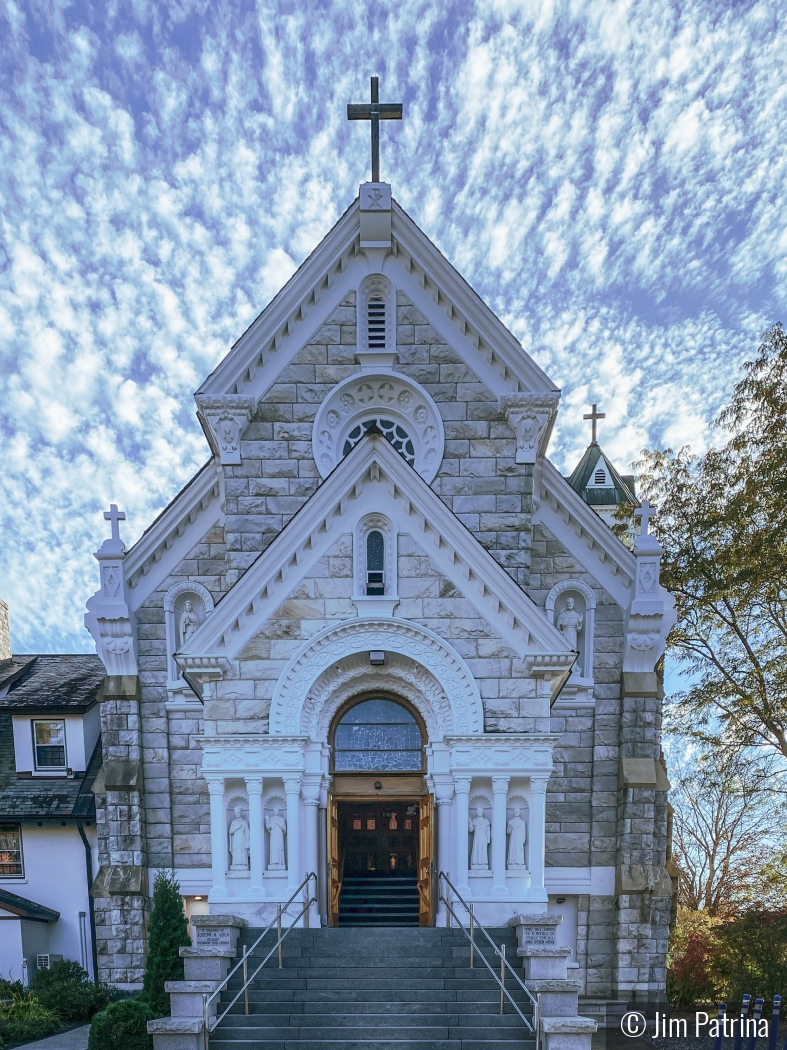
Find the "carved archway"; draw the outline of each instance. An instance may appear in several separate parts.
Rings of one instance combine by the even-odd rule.
[[[360,670],[364,663],[371,679],[372,669],[368,662],[368,652],[381,650],[394,655],[375,682],[380,684],[385,676],[396,682],[395,690],[403,692],[408,674],[411,688],[404,695],[414,703],[424,718],[431,740],[440,739],[447,733],[484,733],[483,708],[476,682],[464,661],[443,639],[425,627],[403,620],[359,619],[328,628],[304,644],[289,661],[276,684],[270,710],[270,734],[308,734],[314,739],[326,739],[332,709],[340,704],[348,681],[350,692],[357,692],[364,677]]]

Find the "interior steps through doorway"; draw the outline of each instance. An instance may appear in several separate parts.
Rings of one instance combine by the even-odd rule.
[[[398,927],[409,926],[419,926],[419,896],[415,876],[388,876],[379,877],[359,876],[344,876],[339,903],[339,926],[378,926],[383,922],[388,926]]]

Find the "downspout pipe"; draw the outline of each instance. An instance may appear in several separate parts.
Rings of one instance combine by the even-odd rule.
[[[91,942],[92,958],[94,970],[94,982],[98,984],[99,978],[97,951],[97,945],[94,900],[90,892],[93,884],[93,874],[92,851],[82,823],[77,821],[77,828],[85,849],[89,916],[90,920]]]

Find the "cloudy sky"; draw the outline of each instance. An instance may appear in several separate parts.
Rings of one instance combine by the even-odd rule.
[[[599,437],[622,468],[646,445],[704,447],[708,427],[765,327],[783,317],[787,261],[785,11],[783,3],[680,0],[489,0],[254,4],[251,0],[104,0],[100,3],[0,0],[0,596],[10,602],[14,651],[88,651],[92,644],[82,625],[83,604],[98,583],[93,553],[106,532],[101,512],[112,499],[128,512],[124,536],[129,545],[208,455],[191,397],[198,384],[351,202],[368,174],[368,126],[345,122],[346,102],[368,100],[368,74],[379,73],[383,101],[404,101],[405,121],[383,125],[382,175],[407,210],[507,324],[565,393],[551,455],[562,469],[571,469],[587,441],[586,406],[596,400],[607,413]]]

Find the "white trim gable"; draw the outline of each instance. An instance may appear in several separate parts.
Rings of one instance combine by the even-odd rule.
[[[198,399],[232,396],[262,398],[301,349],[308,344],[349,292],[360,290],[365,279],[376,272],[393,281],[394,288],[406,294],[443,338],[497,397],[520,393],[555,393],[557,389],[515,338],[396,202],[392,207],[392,247],[380,262],[380,249],[366,251],[360,247],[360,213],[357,199],[293,276],[236,343],[196,393]]]
[[[129,603],[132,610],[137,610],[144,602],[167,578],[187,556],[190,550],[223,518],[222,481],[221,467],[213,460],[208,462],[194,478],[175,498],[124,557],[124,572],[127,583]]]
[[[342,533],[354,532],[359,519],[373,512],[385,513],[397,531],[411,534],[442,574],[446,576],[521,658],[548,657],[549,671],[568,670],[574,659],[562,635],[536,605],[381,435],[369,435],[354,448],[219,604],[210,618],[190,638],[184,655],[209,653],[232,658],[243,648]]]
[[[635,571],[635,557],[548,460],[544,459],[536,476],[537,505],[533,514],[533,525],[543,524],[566,548],[623,609],[627,609],[633,599]]]

